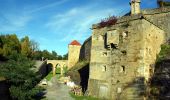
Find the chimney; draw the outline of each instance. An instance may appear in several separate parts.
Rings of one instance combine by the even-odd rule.
[[[139,0],[131,0],[130,4],[131,6],[131,15],[139,14],[140,12],[140,5],[141,1]]]

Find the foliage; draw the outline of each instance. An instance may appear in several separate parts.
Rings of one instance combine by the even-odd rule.
[[[62,60],[62,56],[60,54],[58,57],[58,60]]]
[[[64,74],[68,72],[68,67],[66,66],[67,67],[63,67],[64,73]]]
[[[56,74],[60,74],[61,73],[61,69],[60,68],[56,68]]]
[[[43,59],[54,60],[62,60],[63,59],[64,60],[65,59],[63,55],[63,58],[60,54],[59,56],[55,51],[52,51],[52,53],[46,50],[41,51],[39,50],[40,51],[35,51],[33,57],[33,59],[37,60],[41,60],[43,56]]]
[[[59,74],[61,74],[60,69],[61,68],[56,68],[56,76],[58,80],[61,75]],[[53,76],[52,70],[45,78],[49,81],[50,81]],[[67,71],[67,67],[64,67],[63,69],[64,71],[64,75]]]
[[[98,24],[98,28],[108,27],[112,25],[116,24],[117,20],[118,19],[114,16],[112,16],[108,18],[104,20],[103,20]]]
[[[36,41],[32,40],[30,41],[31,51],[33,54],[34,52],[39,50],[39,45]]]
[[[22,39],[21,40],[21,54],[28,57],[31,55],[31,46],[30,41],[28,36],[27,36]]]
[[[58,60],[67,59],[68,54],[62,55],[64,56],[59,55],[54,51],[50,52],[46,50],[41,51],[40,49],[39,51],[39,44],[33,40],[30,40],[28,36],[26,36],[20,40],[18,38],[16,35],[17,34],[12,34],[8,35],[0,35],[0,60],[7,59],[8,59],[9,56],[14,54],[17,53],[24,55],[22,56],[27,56],[29,58],[36,60],[42,60],[42,58],[47,59],[54,60]]]
[[[0,35],[0,61],[6,61],[0,64],[0,76],[1,76],[6,79],[6,81],[10,84],[10,88],[9,88],[11,96],[13,99],[22,100],[30,100],[34,98],[34,96],[42,90],[41,88],[35,86],[39,83],[40,79],[40,75],[39,77],[38,73],[34,72],[35,63],[31,60],[33,59],[36,60],[40,60],[43,58],[42,57],[50,59],[62,59],[62,56],[58,55],[57,54],[55,51],[52,51],[52,53],[46,50],[40,51],[38,48],[38,43],[32,40],[30,41],[29,37],[27,36],[23,38],[20,41],[18,38],[15,34],[12,34],[8,35]],[[53,75],[49,74],[51,75],[50,77]]]
[[[41,51],[37,50],[39,51],[35,51],[33,55],[32,59],[37,60],[42,60],[42,51]]]
[[[54,51],[52,51],[52,55],[55,57],[57,57],[57,53]]]
[[[11,84],[10,89],[10,93],[13,99],[24,100],[28,100],[33,99],[33,95],[34,96],[41,91],[41,89],[37,87],[35,87],[38,83],[40,80],[40,76],[32,70],[30,70],[34,68],[35,63],[30,60],[27,58],[23,56],[18,54],[13,54],[15,55],[10,56],[10,58],[7,62],[0,65],[0,70],[1,68],[0,75],[1,76],[5,77],[6,80]]]
[[[63,54],[63,60],[68,60],[68,54],[67,52],[64,56]]]
[[[3,56],[8,56],[13,54],[14,53],[19,53],[20,51],[20,45],[19,40],[15,34],[10,34],[12,35],[0,35],[0,55]]]
[[[161,46],[161,50],[158,56],[157,57],[157,62],[159,62],[167,58],[168,56],[169,54],[170,56],[170,45],[168,44],[164,44],[162,45]]]

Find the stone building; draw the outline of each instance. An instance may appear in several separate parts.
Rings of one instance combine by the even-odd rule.
[[[107,26],[107,25],[101,27],[101,23],[95,24],[92,27],[92,40],[91,47],[90,68],[88,86],[88,93],[93,96],[106,99],[117,100],[117,99],[122,100],[130,99],[135,100],[141,100],[147,97],[145,95],[147,92],[147,84],[152,76],[157,55],[160,51],[160,46],[167,41],[170,37],[170,7],[166,7],[153,9],[140,10],[140,0],[132,0],[130,4],[131,4],[131,15],[127,15],[117,19],[116,22],[111,25]]]
[[[92,44],[91,40],[91,36],[85,40],[81,47],[80,51],[79,60],[82,61],[84,60],[90,62],[91,52],[90,54],[91,50],[91,42]]]
[[[80,51],[81,47],[81,44],[77,41],[75,40],[71,42],[68,47],[68,69],[69,69],[75,65],[79,60]]]
[[[132,16],[134,14],[139,14],[140,12],[140,5],[141,1],[139,0],[131,0],[130,4],[131,6],[131,12]]]
[[[80,50],[79,61],[70,69],[69,70],[67,73],[67,75],[71,77],[71,78],[76,84],[81,86],[82,88],[82,92],[85,93],[87,89],[89,76],[89,64],[91,55],[90,51],[91,53],[91,42],[92,44],[91,40],[92,38],[90,37],[86,39],[82,45]]]

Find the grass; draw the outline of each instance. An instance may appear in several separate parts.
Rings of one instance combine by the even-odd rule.
[[[61,69],[60,68],[56,68],[56,73],[59,74],[61,73]]]
[[[52,70],[45,78],[46,79],[48,80],[46,81],[50,81],[53,76]]]
[[[53,76],[52,70],[45,78],[48,80],[46,81],[50,81]],[[60,77],[60,68],[56,68],[56,76],[58,80]],[[64,68],[64,73],[67,72],[67,68],[68,67]]]
[[[99,99],[94,97],[88,96],[77,96],[72,93],[70,93],[71,97],[75,99],[76,100],[99,100]]]

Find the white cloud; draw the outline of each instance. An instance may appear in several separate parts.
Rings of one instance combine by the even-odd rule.
[[[1,22],[0,28],[0,32],[12,32],[20,30],[26,26],[27,24],[32,18],[31,16],[19,14],[4,14],[3,17],[1,16],[2,17]]]
[[[31,10],[26,13],[32,13],[37,12],[42,10],[52,8],[50,7],[55,7],[62,4],[66,3],[68,0],[61,0],[59,1],[58,1],[51,3],[47,5],[42,6],[32,10]]]
[[[92,7],[87,6],[89,7],[75,8],[71,9],[68,11],[62,14],[58,14],[52,17],[50,20],[46,25],[46,27],[50,29],[58,34],[63,34],[63,38],[59,40],[62,41],[70,41],[74,39],[80,40],[80,41],[84,40],[90,36],[91,32],[90,33],[90,29],[92,25],[93,24],[99,22],[100,20],[109,16],[110,15],[116,14],[120,11],[119,10],[118,8],[111,9],[113,8],[103,9],[95,9]]]
[[[0,19],[0,32],[4,33],[17,32],[21,30],[24,30],[29,22],[36,16],[34,16],[30,13],[34,13],[42,10],[52,8],[50,7],[55,7],[62,4],[66,3],[69,0],[59,0],[61,1],[57,1],[43,6],[40,6],[36,8],[32,7],[34,8],[29,8],[32,6],[27,6],[26,8],[28,9],[20,9],[16,10],[16,9],[9,11],[8,13],[4,12],[1,14]]]

